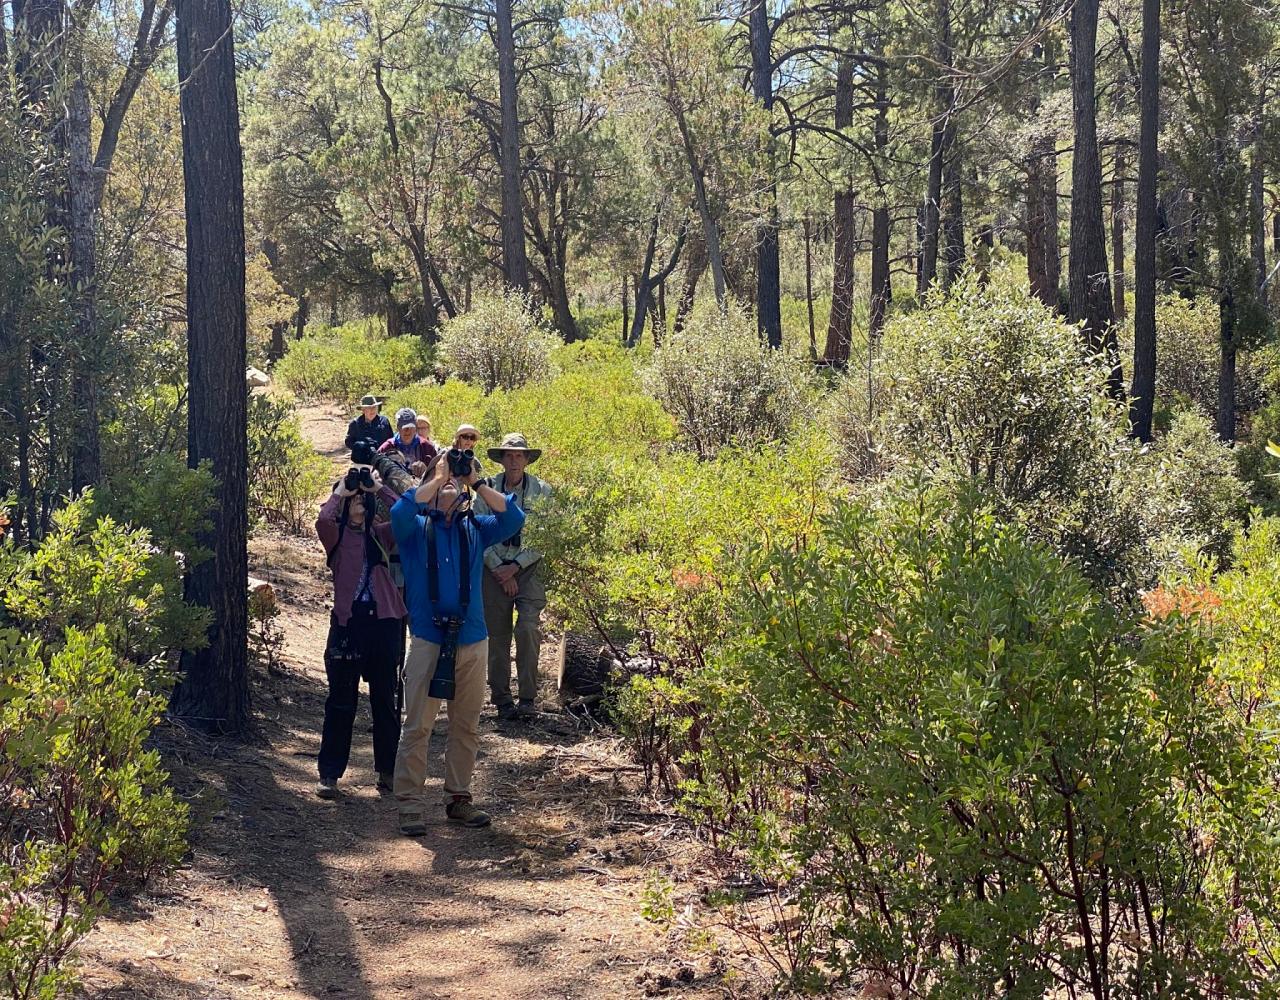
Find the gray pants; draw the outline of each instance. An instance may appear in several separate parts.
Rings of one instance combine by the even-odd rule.
[[[488,663],[488,680],[493,704],[500,706],[511,704],[511,645],[514,632],[518,686],[518,696],[521,701],[533,701],[537,696],[539,651],[541,642],[540,615],[546,604],[545,586],[541,578],[540,562],[517,573],[518,593],[508,597],[499,583],[487,569],[483,579],[483,596],[486,624],[489,634]]]

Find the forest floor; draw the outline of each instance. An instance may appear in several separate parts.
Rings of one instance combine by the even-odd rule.
[[[387,997],[476,998],[750,997],[762,992],[769,975],[756,950],[702,915],[699,898],[728,877],[665,802],[645,797],[639,772],[615,737],[560,711],[544,670],[543,712],[534,723],[499,725],[491,706],[483,714],[475,798],[495,816],[492,827],[477,832],[448,824],[441,811],[424,839],[399,836],[394,799],[379,797],[374,786],[366,699],[357,718],[352,761],[337,801],[322,801],[312,794],[325,690],[322,656],[327,630],[329,591],[321,548],[313,538],[258,534],[251,543],[251,573],[272,583],[283,610],[283,667],[254,677],[255,734],[243,743],[215,742],[168,723],[156,735],[179,794],[191,805],[190,853],[176,872],[118,903],[80,947],[84,996],[96,1000],[207,998]],[[303,408],[304,431],[320,451],[340,462],[346,415],[335,407]],[[440,718],[432,743],[432,774],[438,779],[447,720]],[[548,640],[544,660],[557,648]]]

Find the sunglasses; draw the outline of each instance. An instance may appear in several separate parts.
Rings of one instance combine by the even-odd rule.
[[[468,433],[459,435],[459,440],[468,441],[474,441],[478,439],[478,435]]]

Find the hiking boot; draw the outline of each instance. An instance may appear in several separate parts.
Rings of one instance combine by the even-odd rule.
[[[497,714],[499,721],[513,721],[519,718],[519,710],[515,703],[508,702],[497,706]]]
[[[530,721],[539,715],[536,702],[532,700],[521,700],[516,709],[516,717],[523,721]]]
[[[381,794],[390,794],[393,789],[393,772],[379,772],[376,783],[376,789]]]
[[[336,798],[338,794],[337,785],[337,779],[322,777],[318,781],[314,790],[316,795],[321,798],[327,800],[331,800]]]
[[[402,835],[412,837],[425,836],[427,827],[424,815],[420,808],[414,807],[412,808],[401,808],[399,815],[399,831]]]
[[[460,823],[469,828],[478,828],[488,826],[492,820],[486,812],[474,806],[470,799],[462,798],[453,800],[446,807],[446,814],[449,820]]]

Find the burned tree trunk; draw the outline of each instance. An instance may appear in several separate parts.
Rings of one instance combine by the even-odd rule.
[[[218,483],[212,530],[205,541],[213,557],[191,569],[187,577],[186,600],[212,612],[206,648],[182,655],[183,674],[170,699],[173,713],[211,731],[236,733],[247,727],[249,706],[247,631],[247,395],[244,384],[246,335],[242,166],[230,0],[180,0],[178,7],[178,64],[181,87],[184,184],[186,201],[188,359],[189,394],[188,461],[192,468],[207,460]]]
[[[1096,42],[1099,0],[1074,0],[1070,17],[1070,60],[1073,104],[1074,142],[1072,157],[1072,205],[1070,231],[1069,284],[1069,320],[1083,323],[1083,333],[1090,353],[1104,358],[1109,371],[1108,387],[1114,397],[1122,399],[1124,392],[1115,332],[1103,220],[1101,171],[1096,122]]]

